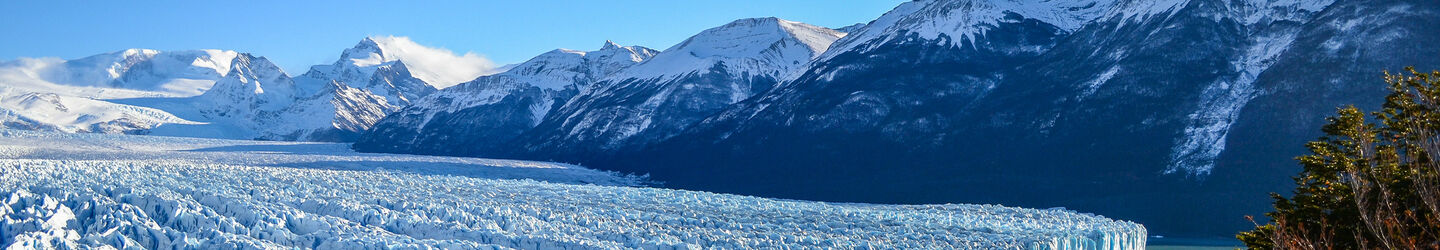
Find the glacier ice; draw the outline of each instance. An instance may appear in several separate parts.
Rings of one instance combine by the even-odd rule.
[[[875,205],[798,201],[643,187],[643,179],[553,163],[462,158],[352,153],[342,144],[240,141],[144,136],[52,133],[0,130],[0,235],[0,246],[31,248],[301,248],[346,249],[401,248],[652,249],[735,248],[1026,249],[1143,249],[1147,231],[1138,224],[1059,209],[1036,210],[989,205]]]

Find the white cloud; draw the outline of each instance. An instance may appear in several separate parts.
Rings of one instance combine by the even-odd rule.
[[[415,76],[439,88],[444,88],[472,80],[479,76],[496,73],[498,67],[494,62],[483,56],[470,52],[459,55],[447,49],[427,47],[414,42],[407,37],[399,36],[375,36],[370,38],[379,45],[386,55],[382,58],[370,58],[352,59],[357,66],[371,65],[389,61],[400,60],[404,62]]]

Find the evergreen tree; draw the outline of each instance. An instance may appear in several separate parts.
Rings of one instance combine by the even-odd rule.
[[[1385,79],[1391,90],[1381,111],[1370,114],[1380,123],[1370,123],[1363,112],[1352,106],[1340,108],[1337,116],[1328,118],[1328,124],[1321,128],[1326,135],[1307,144],[1310,154],[1296,158],[1304,170],[1294,179],[1298,186],[1290,199],[1273,193],[1275,211],[1266,213],[1273,221],[1236,236],[1252,249],[1440,249],[1440,194],[1440,71],[1424,74],[1407,67],[1408,75],[1392,75],[1387,72]]]

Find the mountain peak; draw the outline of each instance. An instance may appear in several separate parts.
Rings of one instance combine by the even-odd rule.
[[[372,38],[374,37],[365,37],[358,43],[353,47],[356,48],[377,48],[379,47],[379,43]]]
[[[1014,22],[1016,18],[1038,21],[1055,27],[1063,32],[1071,32],[1078,29],[1083,25],[1106,14],[1114,4],[1110,1],[1088,0],[1064,1],[963,0],[921,0],[903,3],[867,25],[854,30],[828,53],[827,58],[835,54],[858,49],[863,51],[872,49],[884,42],[870,42],[876,40],[888,41],[911,35],[927,40],[933,40],[948,37],[945,41],[953,46],[969,46],[985,38],[984,34],[1001,23]]]
[[[264,80],[268,82],[276,82],[281,79],[288,78],[287,74],[279,67],[263,56],[255,56],[249,53],[240,53],[231,60],[229,72],[232,74],[227,74],[226,78],[246,79]]]
[[[744,18],[733,21],[727,24],[726,26],[734,25],[751,24],[778,24],[784,20],[776,17],[759,17],[755,18]]]
[[[255,108],[263,108],[269,110],[283,108],[293,97],[295,86],[289,77],[277,66],[264,57],[257,57],[247,53],[239,53],[230,64],[230,73],[215,83],[213,87],[204,92],[201,96],[215,106],[211,107],[221,116],[228,116],[241,115]]]
[[[838,32],[821,27],[771,17],[767,18],[750,18],[737,20],[722,26],[705,30],[665,51],[688,51],[693,57],[723,57],[738,58],[755,56],[763,52],[776,42],[788,39],[799,39],[813,49],[822,49],[840,36]],[[824,43],[823,45],[813,43]]]
[[[132,48],[116,52],[116,54],[120,55],[127,58],[132,57],[140,56],[147,57],[153,56],[161,52],[157,50],[149,49]]]
[[[628,67],[649,59],[659,52],[640,46],[623,46],[607,40],[605,44],[599,51],[583,51],[567,49],[557,49],[541,54],[521,63],[515,65],[507,71],[495,75],[503,76],[513,79],[520,79],[527,84],[533,85],[545,89],[562,89],[569,85],[577,83],[577,79],[587,79],[579,82],[586,82],[599,79]]]
[[[846,26],[837,28],[831,28],[834,30],[839,31],[845,33],[850,33],[858,30],[866,25],[866,23],[857,23],[850,25]]]
[[[495,73],[495,64],[482,56],[471,53],[457,54],[449,50],[421,45],[404,36],[372,36],[364,38],[353,47],[345,50],[338,61],[331,65],[317,65],[310,70],[316,74],[338,79],[351,84],[356,82],[368,80],[376,68],[388,65],[403,59],[412,76],[436,88],[443,88],[474,79],[478,76]]]
[[[601,48],[600,50],[607,50],[620,49],[624,46],[621,46],[617,44],[610,40],[606,40],[604,44]]]
[[[807,62],[824,51],[845,33],[818,26],[771,17],[739,19],[718,27],[705,30],[676,45],[664,50],[653,59],[631,68],[624,74],[617,77],[646,79],[650,78],[678,76],[693,72],[714,70],[716,65],[723,65],[731,74],[742,74],[767,75],[779,77]]]

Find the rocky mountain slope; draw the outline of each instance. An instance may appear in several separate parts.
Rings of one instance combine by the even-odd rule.
[[[518,138],[514,146],[478,154],[576,162],[605,169],[648,174],[672,187],[803,199],[900,203],[979,202],[1039,207],[1062,206],[1135,219],[1166,235],[1222,237],[1250,225],[1241,216],[1260,214],[1268,203],[1265,193],[1284,190],[1296,168],[1290,158],[1302,152],[1302,143],[1318,135],[1317,127],[1335,106],[1352,103],[1373,109],[1384,90],[1378,79],[1382,71],[1411,65],[1440,69],[1440,48],[1424,44],[1440,26],[1439,3],[1419,1],[1254,0],[1074,1],[937,0],[908,2],[846,35],[821,31],[779,38],[839,37],[828,46],[801,46],[786,58],[813,58],[809,62],[777,63],[731,71],[735,66],[760,65],[699,60],[723,49],[670,53],[699,45],[729,42],[719,38],[693,38],[582,93]],[[744,20],[703,33],[732,34],[727,26],[763,27],[784,21]],[[746,41],[757,48],[785,48],[782,44],[821,45],[780,39],[776,43]],[[713,72],[777,72],[760,78],[729,78]],[[709,67],[705,74],[664,74]]]
[[[486,155],[539,124],[543,118],[580,93],[588,90],[599,80],[650,59],[659,52],[647,48],[636,46],[623,47],[608,41],[599,50],[590,52],[561,49],[548,52],[517,65],[502,73],[480,77],[475,80],[457,85],[421,99],[379,122],[375,127],[360,138],[354,146],[358,149],[370,151],[470,155]]]
[[[550,115],[535,128],[517,139],[518,150],[525,154],[540,152],[548,157],[562,154],[581,155],[593,153],[602,154],[638,148],[670,137],[698,121],[735,103],[767,91],[799,70],[845,34],[830,29],[776,18],[741,19],[704,31],[658,54],[651,60],[621,71],[596,84],[593,89],[583,92]]]
[[[1302,152],[1304,142],[1318,135],[1318,127],[1336,106],[1352,103],[1373,108],[1383,94],[1380,72],[1409,66],[1440,67],[1440,48],[1423,44],[1440,25],[1436,3],[1419,1],[1123,1],[1112,4],[1077,1],[1055,1],[1020,4],[1007,1],[923,1],[907,3],[835,44],[802,75],[772,91],[740,103],[653,147],[585,163],[605,168],[646,173],[677,187],[822,200],[915,203],[958,201],[1078,208],[1142,221],[1164,235],[1220,237],[1250,225],[1241,216],[1260,214],[1268,204],[1265,193],[1284,190],[1296,168],[1290,158]]]

